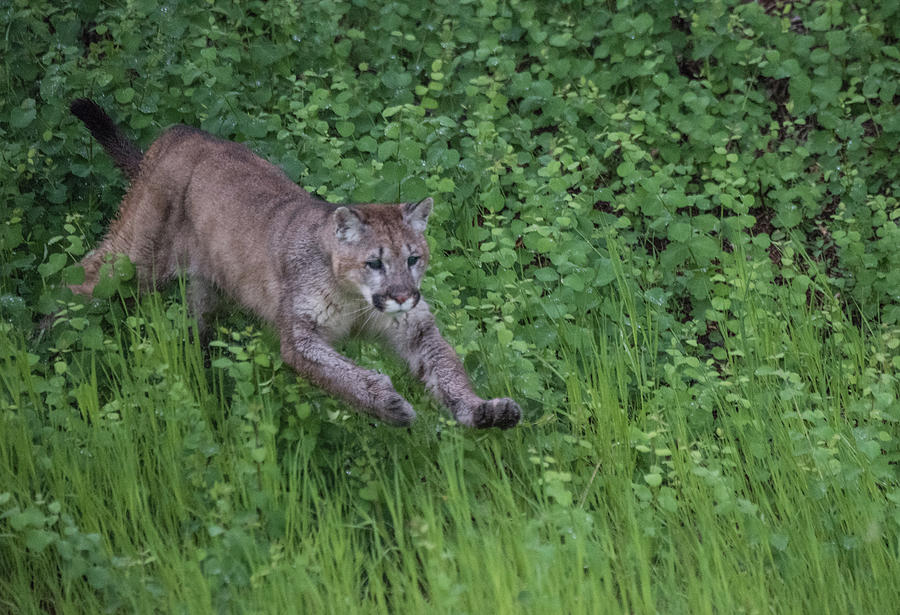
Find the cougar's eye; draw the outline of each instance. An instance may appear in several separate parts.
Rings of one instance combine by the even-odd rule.
[[[373,270],[380,270],[383,268],[383,264],[381,260],[376,258],[366,261],[365,265],[369,268]]]
[[[418,262],[420,257],[418,256],[409,256],[407,260],[408,266],[412,267]]]

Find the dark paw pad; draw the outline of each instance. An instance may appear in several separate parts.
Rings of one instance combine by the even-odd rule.
[[[502,429],[507,429],[513,427],[519,422],[521,415],[521,411],[517,403],[511,399],[505,398],[499,398],[485,401],[476,407],[473,416],[473,422],[474,426],[479,428],[498,427]]]

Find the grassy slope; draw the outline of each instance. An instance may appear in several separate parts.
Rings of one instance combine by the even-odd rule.
[[[598,234],[585,233],[585,225],[552,229],[557,244],[603,255],[610,270],[601,306],[563,305],[561,313],[513,312],[503,321],[482,303],[515,301],[538,285],[528,267],[510,267],[508,296],[479,273],[487,239],[449,219],[454,200],[446,196],[431,237],[453,250],[436,256],[428,289],[438,305],[444,330],[465,353],[482,392],[527,397],[527,423],[506,433],[466,431],[448,423],[418,385],[366,346],[349,348],[355,356],[388,372],[421,413],[411,431],[375,426],[303,383],[281,364],[270,334],[231,318],[208,353],[190,341],[180,292],[152,296],[125,310],[116,300],[79,307],[40,342],[12,316],[0,326],[0,612],[337,612],[341,613],[892,612],[898,600],[900,497],[896,467],[896,329],[851,314],[828,280],[786,259],[774,286],[766,256],[743,254],[747,241],[717,255],[709,277],[718,277],[716,312],[701,329],[724,332],[711,345],[671,323],[686,316],[673,302],[647,300],[654,284],[676,293],[677,283],[640,278],[648,263],[626,236],[619,240],[598,213],[587,213]],[[32,268],[25,275],[4,270],[1,289],[37,299],[42,283]],[[73,91],[107,68],[97,53],[71,77]],[[88,221],[95,201],[113,205],[116,197],[78,184]],[[42,251],[41,228],[32,227],[14,255]],[[140,61],[141,44],[157,52],[154,42],[125,43],[122,65]],[[457,310],[450,287],[483,282]],[[478,195],[466,198],[463,218],[477,211]],[[441,101],[474,108],[484,98]],[[547,303],[566,301],[567,294],[547,291]],[[504,321],[523,347],[506,343]],[[378,12],[389,31],[396,14]],[[52,172],[68,176],[60,156]],[[484,60],[468,56],[459,71]],[[88,224],[88,243],[101,226]],[[483,210],[485,225],[498,222]]]
[[[240,417],[229,416],[230,396],[202,371],[202,349],[183,343],[181,310],[144,304],[145,330],[123,332],[121,340],[70,381],[81,416],[53,409],[51,381],[35,379],[18,335],[4,328],[2,367],[3,387],[16,408],[33,407],[43,426],[6,410],[0,452],[7,490],[32,497],[33,514],[2,552],[6,605],[27,613],[50,601],[58,612],[84,612],[86,605],[120,605],[127,610],[205,612],[229,605],[243,612],[423,612],[520,612],[677,611],[887,612],[896,599],[897,551],[895,520],[884,515],[885,473],[877,474],[842,416],[872,355],[861,335],[852,336],[843,350],[823,345],[810,319],[783,314],[755,326],[756,335],[729,350],[759,357],[772,339],[784,340],[786,353],[816,358],[817,369],[788,383],[782,377],[760,376],[762,365],[737,359],[729,365],[730,377],[707,403],[747,417],[703,439],[691,439],[683,418],[688,399],[625,398],[620,383],[632,370],[632,357],[640,348],[616,342],[574,350],[567,361],[569,403],[556,421],[527,425],[508,433],[464,432],[427,412],[410,432],[387,429],[353,418],[335,426],[311,422],[289,448],[278,446],[278,433],[256,433],[257,426],[272,425],[277,393],[255,396],[256,408]],[[827,420],[817,423],[787,394],[793,388],[826,399]],[[52,546],[38,554],[26,551],[38,531],[49,531]],[[113,388],[98,394],[98,380]],[[47,520],[62,508],[63,520]]]

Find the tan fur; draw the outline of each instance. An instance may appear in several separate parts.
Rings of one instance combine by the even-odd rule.
[[[101,245],[83,260],[85,283],[71,287],[75,293],[90,294],[97,282],[100,266],[107,254],[126,253],[136,266],[141,286],[152,290],[184,271],[190,276],[189,299],[200,324],[220,291],[277,328],[285,361],[309,380],[386,422],[405,426],[416,417],[411,405],[394,390],[388,376],[359,367],[333,349],[332,343],[351,333],[369,334],[381,339],[408,362],[411,369],[463,425],[511,427],[519,421],[520,409],[512,399],[483,400],[473,392],[459,359],[438,331],[426,302],[420,298],[419,287],[429,255],[423,231],[433,204],[430,198],[418,203],[339,206],[315,199],[276,167],[253,154],[248,148],[182,125],[166,130],[144,154],[124,138],[106,114],[91,101],[79,100],[71,107],[134,181]]]

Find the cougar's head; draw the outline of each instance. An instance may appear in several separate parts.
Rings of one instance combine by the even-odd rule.
[[[424,233],[433,202],[430,197],[419,202],[391,205],[372,204],[337,208],[332,215],[334,228],[335,248],[332,257],[332,266],[339,281],[357,290],[363,298],[379,312],[399,314],[409,311],[417,305],[420,299],[419,287],[427,264],[429,253]]]

